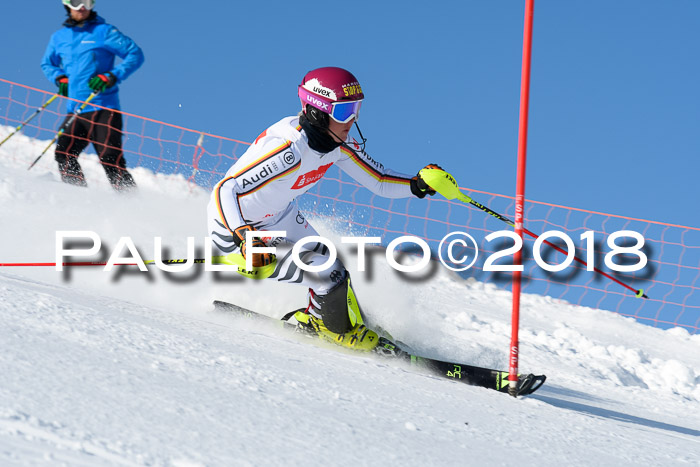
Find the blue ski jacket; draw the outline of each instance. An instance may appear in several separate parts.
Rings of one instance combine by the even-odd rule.
[[[99,16],[96,15],[79,26],[66,20],[64,27],[52,35],[41,63],[42,70],[48,79],[54,84],[57,77],[65,74],[68,78],[68,97],[84,101],[92,92],[87,82],[95,75],[110,72],[117,78],[117,84],[98,94],[91,102],[104,107],[120,110],[118,91],[118,85],[142,65],[144,58],[142,50],[129,38]],[[68,100],[67,112],[71,114],[80,103]],[[98,108],[88,105],[82,112],[98,110]],[[123,60],[115,67],[115,57]]]

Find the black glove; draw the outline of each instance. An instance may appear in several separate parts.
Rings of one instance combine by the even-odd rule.
[[[246,224],[235,229],[234,232],[234,241],[240,249],[244,260],[246,257],[246,231],[256,231],[252,226]],[[252,263],[253,267],[260,267],[268,265],[275,261],[275,255],[271,253],[254,253],[252,257]],[[252,240],[252,245],[255,247],[264,247],[266,246],[262,240],[258,237],[257,237]]]
[[[57,93],[61,96],[67,97],[68,95],[68,77],[65,75],[61,75],[56,78],[55,82],[58,87],[58,91]]]
[[[94,92],[101,92],[115,85],[117,80],[115,76],[111,72],[107,72],[107,73],[95,75],[89,80],[88,85]]]
[[[410,181],[410,188],[412,193],[419,198],[423,198],[427,195],[433,196],[437,192],[431,188],[422,178],[419,173],[414,177]],[[437,169],[442,170],[442,168],[436,164],[429,164],[423,168],[428,169]]]

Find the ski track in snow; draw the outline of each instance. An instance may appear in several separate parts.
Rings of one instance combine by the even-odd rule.
[[[606,311],[577,307],[549,297],[523,295],[520,338],[521,370],[548,374],[547,384],[531,397],[519,399],[422,374],[393,362],[312,345],[309,339],[212,311],[211,299],[219,297],[276,317],[304,303],[306,290],[290,285],[249,283],[240,278],[194,270],[180,275],[130,270],[108,275],[99,268],[74,268],[63,274],[48,268],[0,268],[0,465],[152,465],[177,466],[280,465],[501,465],[514,462],[530,465],[700,465],[700,337],[679,328],[662,331]],[[173,256],[184,255],[186,236],[205,237],[207,192],[188,187],[182,178],[155,175],[141,168],[133,171],[141,191],[128,197],[113,194],[94,155],[80,156],[91,188],[86,190],[61,184],[50,154],[28,173],[26,167],[47,143],[18,135],[0,148],[0,210],[2,218],[0,262],[54,261],[55,230],[95,230],[109,248],[122,236],[131,236],[145,258],[152,258],[154,236],[160,235]],[[371,279],[355,271],[353,279],[370,324],[380,326],[420,354],[478,365],[506,367],[510,327],[510,294],[488,283],[460,279],[440,269],[427,280],[409,283],[376,259]],[[314,222],[323,235],[336,240],[343,234],[342,223]],[[354,257],[336,242],[351,272],[356,270]],[[12,130],[0,126],[0,138]]]

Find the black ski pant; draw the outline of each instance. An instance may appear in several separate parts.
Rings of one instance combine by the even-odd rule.
[[[55,158],[58,163],[62,181],[79,186],[88,186],[77,158],[91,141],[100,161],[113,188],[119,191],[132,189],[136,187],[133,178],[126,168],[126,161],[123,155],[122,146],[122,114],[117,112],[105,109],[79,114],[69,128],[65,128],[64,133],[58,138],[56,147]],[[68,115],[63,123],[64,126],[72,115]]]

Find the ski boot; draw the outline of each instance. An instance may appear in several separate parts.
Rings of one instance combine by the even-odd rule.
[[[357,324],[350,330],[344,333],[336,333],[327,329],[322,319],[307,313],[303,310],[295,312],[294,317],[297,321],[304,332],[313,332],[320,338],[326,341],[351,349],[361,351],[373,351],[379,342],[379,336],[363,324]]]

